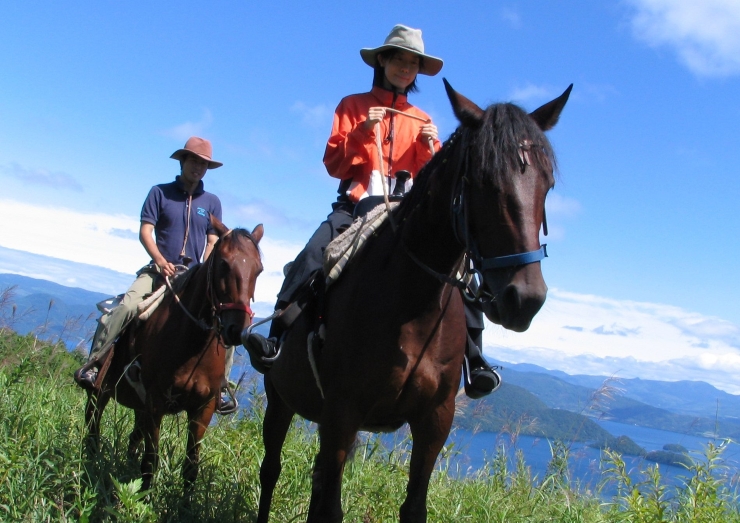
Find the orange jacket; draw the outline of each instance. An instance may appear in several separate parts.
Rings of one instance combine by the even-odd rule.
[[[346,192],[352,202],[356,203],[367,194],[371,176],[373,170],[379,171],[376,144],[375,129],[366,130],[362,125],[367,118],[368,110],[372,107],[389,107],[427,119],[430,117],[421,110],[408,103],[406,95],[398,94],[393,102],[394,93],[374,86],[371,92],[351,95],[342,99],[335,112],[331,134],[327,144],[323,160],[329,174],[333,177],[352,182]],[[381,123],[384,175],[388,175],[391,142],[388,138],[392,115],[393,123],[393,157],[390,166],[392,173],[402,170],[408,170],[413,178],[432,155],[427,140],[420,139],[420,130],[423,122],[401,115],[388,113]],[[436,139],[433,147],[437,152],[441,145]]]

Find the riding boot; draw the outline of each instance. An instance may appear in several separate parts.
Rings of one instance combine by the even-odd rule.
[[[279,324],[279,316],[272,320],[270,328],[270,336],[266,337],[256,332],[250,333],[247,337],[242,340],[250,358],[250,362],[253,368],[260,373],[264,374],[269,370],[278,354],[278,341],[283,330]],[[278,309],[284,310],[289,304],[278,302]]]
[[[468,332],[467,341],[463,365],[464,377],[464,386],[466,395],[472,399],[478,399],[489,394],[497,389],[501,383],[501,378],[494,368],[490,366],[483,356],[478,346]],[[479,341],[482,341],[482,336],[479,336]]]

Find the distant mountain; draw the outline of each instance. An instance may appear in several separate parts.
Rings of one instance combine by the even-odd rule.
[[[495,393],[478,400],[463,400],[458,402],[455,420],[456,425],[472,431],[504,432],[514,436],[523,435],[543,437],[565,441],[605,441],[611,439],[612,435],[586,416],[569,411],[550,408],[533,394],[523,388],[513,384],[503,383]]]
[[[534,394],[549,407],[568,410],[603,419],[686,434],[701,434],[719,432],[722,436],[735,437],[740,433],[740,421],[733,417],[715,418],[713,407],[719,399],[725,410],[729,408],[740,408],[740,397],[728,394],[702,382],[667,382],[635,379],[621,380],[610,380],[605,377],[591,376],[572,376],[559,371],[551,371],[531,364],[511,364],[495,362],[505,368],[501,372],[505,382],[521,386]],[[670,405],[672,409],[660,405]]]
[[[21,334],[34,333],[41,338],[54,341],[63,340],[69,347],[84,346],[94,331],[98,315],[96,303],[108,297],[107,295],[78,288],[68,287],[51,282],[8,273],[0,273],[0,326],[8,327]]]

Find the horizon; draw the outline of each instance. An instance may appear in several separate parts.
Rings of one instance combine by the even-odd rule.
[[[483,349],[488,357],[555,368],[563,361],[575,368],[649,379],[706,381],[723,390],[740,392],[740,302],[740,276],[736,269],[740,246],[730,240],[740,228],[735,199],[740,190],[734,140],[740,133],[740,3],[733,0],[621,0],[608,6],[579,0],[566,6],[526,0],[500,5],[461,0],[450,17],[446,4],[434,0],[422,11],[411,4],[380,2],[377,16],[368,20],[365,6],[337,2],[318,5],[288,2],[252,6],[230,1],[199,10],[191,1],[174,8],[138,2],[115,6],[86,2],[72,6],[12,4],[5,9],[6,30],[0,37],[0,93],[0,178],[6,186],[1,202],[8,218],[0,229],[0,270],[115,294],[123,292],[148,258],[138,241],[139,210],[151,185],[172,181],[179,168],[169,157],[192,134],[210,139],[222,168],[205,175],[205,187],[222,199],[225,223],[250,229],[262,221],[265,270],[258,281],[255,311],[265,316],[272,309],[285,263],[291,261],[329,211],[336,196],[336,181],[327,175],[321,161],[334,109],[342,96],[368,90],[373,73],[359,58],[359,48],[377,46],[396,22],[422,28],[426,52],[446,60],[440,76],[419,78],[420,91],[409,100],[430,114],[445,139],[457,126],[440,81],[443,76],[460,92],[480,105],[509,99],[532,111],[575,84],[557,127],[548,134],[558,156],[559,180],[547,200],[549,257],[541,265],[551,293],[527,332],[513,334],[487,322]]]

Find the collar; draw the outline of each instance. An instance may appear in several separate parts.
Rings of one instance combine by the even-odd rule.
[[[390,91],[378,86],[373,86],[371,93],[380,103],[382,106],[400,109],[408,106],[407,95],[400,93],[397,94],[392,91]],[[396,97],[395,106],[393,103],[394,94]]]
[[[183,182],[181,180],[181,175],[176,176],[175,184],[178,190],[182,192],[187,192]],[[204,193],[204,185],[202,179],[196,188],[193,192],[193,197]]]

